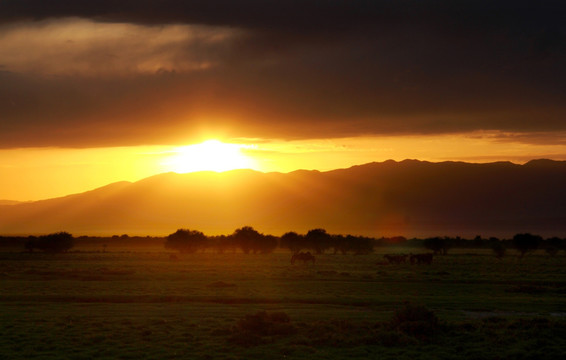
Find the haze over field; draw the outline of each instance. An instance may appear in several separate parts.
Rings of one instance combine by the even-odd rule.
[[[0,206],[0,234],[29,234],[52,232],[64,229],[75,234],[98,235],[128,234],[141,235],[166,235],[178,228],[192,228],[211,234],[227,234],[244,225],[251,225],[263,232],[279,235],[291,230],[301,232],[320,226],[333,233],[354,234],[374,236],[431,236],[436,235],[469,236],[511,236],[518,232],[533,232],[548,236],[566,236],[566,162],[538,160],[522,165],[507,163],[474,164],[453,162],[435,163],[408,160],[401,162],[387,161],[327,172],[299,171],[288,173],[263,173],[250,170],[235,170],[223,173],[201,172],[184,174],[168,173],[157,175],[134,183],[119,182],[89,192],[43,201]]]

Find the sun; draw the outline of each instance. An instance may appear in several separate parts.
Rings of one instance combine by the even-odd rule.
[[[174,149],[173,154],[165,161],[164,165],[171,171],[178,173],[186,173],[200,171],[210,171],[221,172],[230,170],[247,168],[254,169],[256,164],[250,157],[244,154],[243,150],[253,148],[253,145],[249,145],[225,143],[212,139],[199,144],[185,146]]]

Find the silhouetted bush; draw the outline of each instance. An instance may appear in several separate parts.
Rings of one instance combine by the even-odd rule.
[[[280,245],[283,248],[289,249],[293,253],[297,253],[301,251],[305,246],[305,240],[303,236],[298,234],[295,232],[288,232],[281,236],[281,240]]]
[[[59,253],[66,252],[73,248],[74,244],[74,239],[72,235],[66,232],[57,232],[59,233],[54,233],[37,237],[29,237],[24,246],[26,250],[30,251],[30,253],[34,249],[38,249],[46,252],[53,253]]]
[[[29,236],[24,244],[24,246],[25,250],[29,252],[33,252],[35,245],[37,241],[37,237],[33,236]]]
[[[449,238],[432,237],[434,238],[429,238],[425,239],[423,243],[424,247],[428,249],[433,251],[435,255],[441,253],[446,256],[448,250],[451,246],[451,242]]]
[[[246,316],[238,321],[234,327],[231,335],[228,341],[241,346],[253,346],[261,344],[267,341],[266,337],[271,337],[288,336],[296,333],[297,329],[292,325],[289,316],[283,312],[268,313],[264,311],[260,311],[255,314]]]
[[[318,254],[322,254],[327,250],[332,247],[332,237],[327,233],[325,229],[313,229],[308,231],[308,232],[305,236],[305,240],[307,247],[314,250]]]
[[[496,257],[496,258],[501,259],[503,258],[506,252],[506,248],[505,247],[501,242],[497,241],[498,242],[492,242],[491,244],[491,248],[494,253]]]
[[[557,255],[560,250],[564,248],[564,240],[557,237],[552,237],[554,238],[547,239],[544,244],[545,251],[551,256],[553,257]]]
[[[179,229],[174,233],[167,236],[165,243],[165,248],[177,250],[183,253],[193,253],[200,249],[204,248],[207,242],[207,238],[201,231],[183,229]]]
[[[216,250],[217,253],[223,253],[227,251],[235,252],[238,247],[233,237],[224,235],[214,236],[210,237],[208,242],[211,247]]]
[[[404,306],[396,310],[390,323],[391,327],[420,340],[428,339],[430,337],[438,330],[439,324],[438,320],[435,314],[424,306],[409,304],[405,304]]]
[[[271,235],[263,235],[263,237],[259,243],[256,247],[259,252],[259,253],[264,254],[272,253],[279,245],[279,238],[275,236]]]
[[[516,250],[519,251],[521,259],[527,252],[534,251],[539,248],[543,241],[542,237],[537,235],[533,235],[529,233],[523,233],[521,234],[517,234],[512,238],[512,243]]]
[[[254,253],[260,253],[264,254],[271,253],[279,245],[276,237],[269,235],[263,235],[250,226],[245,226],[236,230],[231,236],[237,246],[241,248],[243,252],[247,254],[251,252]]]
[[[74,245],[74,240],[73,236],[69,233],[65,232],[59,232],[39,237],[39,242],[37,247],[41,250],[48,252],[57,253],[66,252],[72,249]]]
[[[349,235],[345,238],[347,245],[347,249],[352,251],[355,255],[363,255],[372,253],[374,249],[374,239],[366,237],[360,236],[355,236]]]

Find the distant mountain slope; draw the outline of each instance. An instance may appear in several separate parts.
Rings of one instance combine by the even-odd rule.
[[[537,160],[521,165],[505,162],[482,164],[455,162],[434,163],[412,160],[390,161],[362,165],[328,172],[298,171],[286,174],[238,170],[222,173],[205,172],[184,174],[165,173],[133,183],[121,182],[81,194],[36,202],[0,206],[0,234],[18,234],[41,233],[63,230],[78,234],[149,234],[166,235],[181,227],[197,229],[209,234],[230,233],[239,226],[250,225],[263,232],[277,234],[292,230],[302,232],[320,226],[334,233],[364,234],[373,236],[390,235],[421,236],[435,235],[490,236],[510,236],[515,233],[527,231],[549,236],[566,236],[566,162]]]
[[[0,206],[3,205],[13,205],[21,203],[20,201],[8,200],[0,200]]]

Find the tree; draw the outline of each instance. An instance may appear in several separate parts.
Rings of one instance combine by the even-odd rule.
[[[342,235],[331,235],[331,242],[334,249],[334,254],[335,254],[339,251],[343,254],[345,254],[351,249],[353,244],[351,243],[356,240],[353,236],[349,235],[348,234],[348,238],[347,238]]]
[[[258,251],[261,246],[263,235],[250,226],[245,226],[235,230],[232,236],[235,242],[242,250],[246,254],[252,252],[254,253]]]
[[[202,248],[206,245],[207,238],[202,232],[195,230],[182,229],[178,229],[176,232],[167,236],[165,244],[165,248],[177,250],[182,253],[193,253]]]
[[[423,243],[424,247],[428,249],[433,251],[435,255],[436,254],[443,253],[441,254],[446,255],[448,250],[450,247],[450,243],[449,239],[445,238],[435,237],[433,238],[429,238],[425,239]]]
[[[533,235],[529,233],[520,233],[522,234],[517,234],[512,238],[512,243],[516,250],[519,251],[521,259],[527,252],[534,251],[539,248],[543,241],[542,237],[537,235]]]
[[[24,247],[29,253],[33,252],[37,239],[35,236],[29,236],[27,241],[25,242]]]
[[[306,242],[310,248],[314,250],[317,254],[321,254],[325,251],[331,247],[331,243],[332,237],[327,233],[325,229],[316,228],[316,229],[309,230],[305,237]]]
[[[355,236],[349,235],[345,238],[348,243],[349,249],[353,250],[354,254],[359,255],[366,255],[372,253],[374,249],[374,239],[366,237],[360,236]]]
[[[72,235],[66,232],[57,232],[59,233],[54,233],[37,237],[29,237],[25,244],[25,248],[30,252],[32,252],[34,248],[41,250],[45,252],[54,253],[59,253],[66,252],[71,249],[74,245],[74,239]]]
[[[552,257],[556,256],[560,250],[563,246],[564,242],[563,240],[557,237],[552,237],[554,238],[547,239],[545,243],[545,251]]]
[[[292,253],[297,253],[301,251],[303,249],[304,245],[304,241],[305,241],[303,236],[298,234],[295,232],[288,232],[281,236],[281,247],[289,249]]]
[[[262,235],[262,236],[256,245],[256,249],[262,254],[266,254],[271,253],[278,247],[279,240],[276,236],[270,235]]]
[[[504,245],[499,241],[490,241],[490,246],[495,255],[497,259],[502,259],[504,256],[506,252],[506,249]]]

